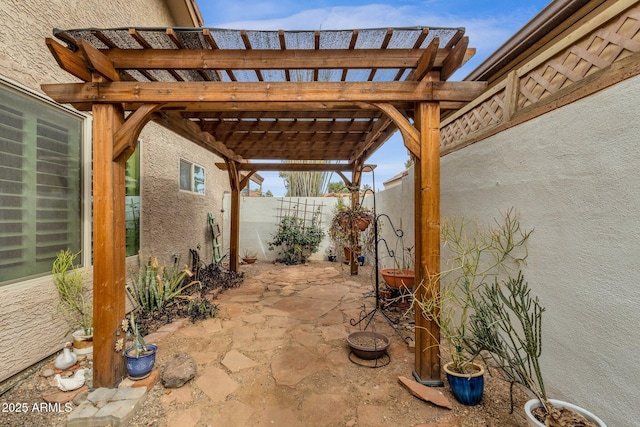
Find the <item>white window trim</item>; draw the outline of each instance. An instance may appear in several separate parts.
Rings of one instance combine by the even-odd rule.
[[[92,154],[92,116],[86,113],[80,112],[67,106],[58,103],[46,95],[7,77],[0,74],[0,82],[12,88],[47,104],[53,107],[75,116],[83,120],[83,144],[81,148],[82,157],[81,161],[83,169],[81,187],[82,206],[81,219],[81,231],[82,259],[80,260],[83,268],[91,268],[91,254],[92,250],[91,231],[91,192],[92,184],[91,180]],[[31,283],[42,280],[50,280],[51,275],[47,276],[17,281],[16,282],[5,286],[11,286],[25,281]]]

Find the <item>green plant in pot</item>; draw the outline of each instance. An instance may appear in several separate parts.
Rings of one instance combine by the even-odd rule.
[[[549,399],[546,392],[539,359],[542,353],[542,313],[546,310],[540,304],[538,298],[531,297],[529,287],[521,273],[516,277],[500,282],[496,281],[491,285],[483,288],[473,302],[474,313],[470,316],[468,344],[478,352],[482,351],[486,356],[504,375],[505,379],[513,384],[520,384],[536,397],[525,404],[525,412],[531,427],[541,426],[558,427],[588,427],[605,426],[604,422],[595,415],[584,409],[560,400]]]
[[[512,208],[491,226],[482,226],[462,218],[444,219],[441,228],[442,258],[446,268],[438,275],[427,276],[428,286],[441,286],[437,297],[414,298],[423,317],[438,326],[440,333],[440,347],[450,359],[443,367],[455,397],[462,403],[469,405],[476,405],[481,401],[484,385],[483,377],[485,370],[482,365],[474,362],[479,355],[480,350],[472,344],[469,323],[474,312],[477,295],[498,277],[509,277],[520,264],[525,262],[527,255],[525,244],[531,233],[521,229],[517,213]]]
[[[401,247],[391,252],[393,260],[394,266],[393,268],[389,268],[381,269],[380,272],[385,282],[390,287],[396,289],[407,289],[412,290],[415,286],[415,273],[414,269],[415,261],[414,247],[405,247],[402,239],[400,237]]]
[[[250,251],[252,250],[245,249],[243,253],[242,259],[245,263],[250,264],[254,264],[257,260],[257,255],[255,251]]]
[[[88,353],[92,351],[93,325],[93,309],[89,294],[79,267],[74,264],[79,253],[74,254],[68,249],[58,253],[52,267],[52,275],[59,299],[57,308],[67,321],[69,328],[65,333],[65,335],[72,331],[74,339],[74,351],[78,353]]]
[[[129,377],[135,380],[146,378],[150,373],[153,368],[158,347],[153,344],[147,344],[143,338],[135,321],[135,317],[133,312],[131,312],[128,319],[126,318],[122,320],[121,327],[116,333],[117,337],[115,347],[116,352],[122,351],[125,346],[127,347],[123,354],[126,359],[126,366]],[[125,334],[123,338],[121,332]]]

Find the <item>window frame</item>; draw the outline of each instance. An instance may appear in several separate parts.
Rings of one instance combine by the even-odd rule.
[[[179,191],[203,196],[206,195],[206,168],[201,165],[191,161],[183,157],[180,157],[178,162],[179,164],[179,174],[178,185]],[[182,162],[190,164],[190,178],[189,176],[190,189],[186,189],[182,188]],[[195,178],[196,180],[195,169],[196,167],[201,168],[203,175],[203,191],[199,192],[195,190]]]
[[[0,84],[35,102],[39,102],[46,106],[77,118],[81,121],[80,127],[82,132],[79,161],[81,168],[79,194],[81,198],[80,205],[80,220],[79,224],[81,255],[76,259],[81,268],[87,268],[91,266],[92,244],[91,237],[91,196],[92,180],[91,173],[92,165],[91,161],[92,151],[92,119],[91,115],[81,112],[64,105],[57,103],[46,95],[7,77],[0,74]],[[3,283],[0,288],[6,288],[10,286],[46,282],[51,280],[51,271],[9,280]]]

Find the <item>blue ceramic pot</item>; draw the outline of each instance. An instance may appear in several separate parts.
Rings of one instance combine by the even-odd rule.
[[[328,257],[328,261],[332,262],[336,262],[337,258],[335,255],[329,255]]]
[[[452,392],[456,399],[461,403],[468,406],[474,406],[480,403],[483,394],[484,386],[484,368],[479,365],[471,363],[472,366],[475,372],[471,374],[462,374],[451,371],[450,367],[451,362],[443,366]]]
[[[145,345],[150,352],[135,358],[135,354],[129,354],[133,352],[133,347],[126,350],[125,353],[127,371],[130,377],[136,378],[143,377],[151,372],[154,365],[157,348],[157,346],[149,344]]]
[[[359,266],[364,266],[365,261],[365,257],[361,255],[357,258]]]

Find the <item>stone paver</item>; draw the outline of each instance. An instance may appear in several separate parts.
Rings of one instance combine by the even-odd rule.
[[[308,321],[318,318],[337,306],[338,302],[333,300],[306,298],[296,296],[292,296],[272,305],[273,308],[286,312],[289,316],[299,320],[304,320]]]
[[[195,383],[212,401],[217,402],[223,401],[227,396],[235,391],[240,385],[225,373],[222,369],[213,366],[209,366],[196,381]]]
[[[147,390],[144,386],[140,388],[128,388],[116,389],[98,388],[89,394],[86,401],[73,411],[71,413],[67,419],[67,427],[105,426],[110,425],[114,427],[120,426],[124,426],[132,419],[135,414],[136,409],[142,405],[146,397]]]
[[[272,370],[272,374],[277,384],[286,386],[293,387],[305,378],[316,373],[322,368],[316,362],[316,355],[309,350],[303,347],[297,347],[276,355],[272,360],[271,366]]]
[[[258,366],[258,363],[236,350],[232,350],[227,353],[221,363],[226,367],[232,372],[237,372],[244,369],[248,369],[253,367]]]
[[[339,284],[319,285],[311,286],[297,294],[301,297],[323,299],[334,301],[338,301],[345,296],[349,291],[349,287]]]
[[[168,424],[172,426],[189,427],[193,427],[197,426],[202,416],[202,409],[198,407],[181,410],[173,410],[169,412],[167,420]]]

